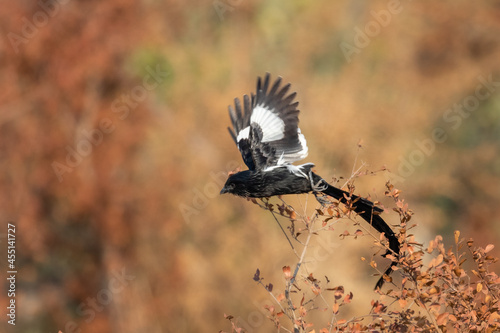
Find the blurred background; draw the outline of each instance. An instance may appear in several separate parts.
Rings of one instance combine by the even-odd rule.
[[[21,332],[197,332],[231,331],[224,314],[231,314],[251,332],[273,330],[261,307],[269,302],[269,294],[251,278],[258,267],[265,282],[283,289],[282,266],[295,264],[295,258],[273,217],[247,200],[218,194],[228,172],[244,165],[226,129],[229,124],[227,106],[255,89],[256,78],[268,72],[291,83],[300,103],[301,128],[309,143],[309,158],[323,178],[349,177],[354,168],[378,173],[356,179],[356,192],[380,201],[389,209],[392,203],[384,197],[385,183],[390,179],[413,209],[417,240],[425,244],[438,233],[450,241],[456,228],[478,245],[497,244],[500,237],[499,197],[500,192],[500,1],[439,1],[262,1],[240,0],[183,1],[125,0],[95,1],[13,1],[0,9],[0,170],[1,268],[5,275],[7,223],[16,225],[16,328]],[[358,258],[371,256],[373,239],[341,239],[337,236],[353,223],[343,221],[325,240],[330,242],[316,267],[335,284],[357,290],[351,307],[342,311],[348,317],[369,312],[375,280],[372,269]],[[0,303],[3,313],[9,303],[5,278]],[[4,315],[0,325],[5,332],[14,331]],[[396,213],[386,212],[388,222],[397,223]]]

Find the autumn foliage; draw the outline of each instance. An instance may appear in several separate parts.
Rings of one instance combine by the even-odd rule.
[[[357,237],[370,236],[380,249],[387,248],[384,238],[372,234],[354,219],[350,210],[340,208],[338,203],[333,202],[316,209],[311,216],[302,216],[284,202],[272,204],[269,200],[252,201],[275,216],[281,216],[288,226],[285,236],[303,249],[294,268],[283,266],[283,282],[278,287],[270,283],[265,284],[259,268],[252,279],[264,287],[273,301],[273,305],[265,305],[271,325],[285,332],[494,332],[500,329],[499,296],[500,278],[489,266],[499,260],[487,254],[495,247],[491,244],[484,247],[475,245],[473,240],[464,238],[455,230],[454,244],[445,244],[439,235],[426,246],[418,242],[412,231],[417,225],[411,223],[413,212],[401,197],[401,192],[388,182],[385,195],[393,199],[394,203],[392,210],[398,214],[400,222],[395,228],[402,245],[394,278],[385,276],[386,285],[374,295],[369,313],[348,318],[343,315],[343,310],[349,308],[356,291],[346,291],[343,286],[334,286],[327,276],[321,277],[304,267],[304,255],[314,242],[313,238],[319,233],[334,232],[338,219],[350,219],[359,229],[352,235],[347,230],[339,234],[341,238],[351,236]],[[249,327],[240,326],[233,316],[225,316],[231,323],[231,332],[246,332]],[[311,313],[318,311],[331,314],[328,322],[318,322],[311,318]],[[377,274],[381,274],[373,258],[369,263]],[[393,260],[395,254],[387,257]]]

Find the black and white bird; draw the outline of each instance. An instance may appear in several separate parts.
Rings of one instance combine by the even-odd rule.
[[[234,108],[229,105],[229,113],[233,127],[228,129],[240,152],[248,170],[235,173],[230,175],[220,193],[228,193],[247,198],[261,198],[279,195],[307,193],[312,192],[316,194],[322,193],[336,199],[345,204],[350,203],[356,213],[375,228],[378,232],[383,233],[389,242],[389,249],[384,256],[392,252],[395,258],[399,253],[400,243],[394,232],[379,215],[383,210],[368,200],[351,194],[329,184],[321,177],[312,171],[314,164],[310,163],[295,165],[291,163],[304,159],[308,154],[308,149],[306,141],[298,126],[299,118],[298,102],[293,102],[296,96],[295,92],[287,95],[290,88],[290,83],[280,88],[281,82],[280,77],[271,85],[269,72],[263,80],[259,77],[257,81],[257,93],[243,96],[243,106],[237,97],[234,101]],[[389,275],[396,264],[394,260],[384,274]],[[384,282],[383,275],[377,283],[376,288],[380,288]]]

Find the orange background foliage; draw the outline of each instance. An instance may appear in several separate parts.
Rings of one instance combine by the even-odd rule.
[[[455,228],[480,244],[498,244],[500,225],[498,205],[500,197],[500,87],[490,84],[491,93],[468,112],[448,111],[457,103],[466,103],[483,80],[500,81],[500,7],[498,1],[475,2],[463,1],[299,1],[69,1],[55,2],[11,2],[0,10],[0,155],[0,233],[5,234],[8,222],[16,224],[17,306],[16,328],[24,332],[191,332],[229,330],[224,312],[269,328],[261,310],[267,296],[251,278],[258,267],[268,281],[281,282],[281,267],[291,264],[288,244],[270,215],[243,199],[217,195],[227,173],[243,163],[226,129],[229,124],[226,108],[235,98],[254,91],[256,77],[267,71],[290,82],[300,101],[301,127],[311,149],[307,162],[314,162],[323,178],[348,177],[363,160],[373,172],[385,166],[390,170],[356,180],[357,192],[383,202],[384,182],[391,179],[409,201],[419,225],[416,238],[425,243],[439,233],[452,240]],[[369,241],[336,238],[339,247],[320,266],[334,283],[366,292],[368,299],[376,277],[358,258],[369,255]],[[429,144],[434,129],[441,128],[447,136],[443,143]],[[156,88],[144,89],[154,71],[161,74]],[[69,167],[67,152],[80,149],[82,153]],[[9,301],[6,290],[0,294],[0,308],[5,309]],[[371,24],[373,29],[364,41],[355,38]],[[356,47],[356,52],[345,55],[340,45]],[[396,5],[397,11],[384,19],[379,16]],[[1,255],[2,275],[6,272],[6,255]],[[0,326],[12,330],[3,316]],[[388,214],[388,222],[395,223],[398,217]],[[86,144],[89,133],[96,144]],[[498,257],[500,245],[491,252]]]

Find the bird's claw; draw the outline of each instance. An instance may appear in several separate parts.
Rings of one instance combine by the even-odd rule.
[[[328,186],[327,184],[323,184],[321,183],[325,182],[322,178],[316,183],[314,183],[312,175],[312,171],[309,171],[309,178],[311,185],[312,190],[315,192],[322,192],[328,188]]]
[[[331,203],[326,197],[328,196],[324,195],[319,195],[321,194],[317,192],[313,192],[317,201],[323,206],[326,206],[330,204]]]

